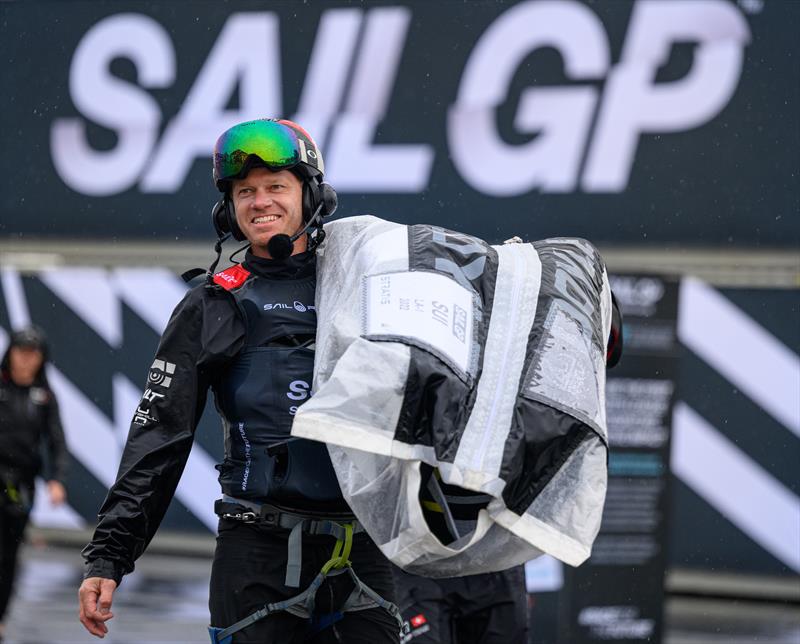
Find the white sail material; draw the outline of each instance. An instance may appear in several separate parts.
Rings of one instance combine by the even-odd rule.
[[[326,442],[344,496],[366,530],[389,559],[409,572],[434,577],[460,576],[504,569],[546,553],[574,566],[587,559],[600,524],[607,482],[607,438],[605,414],[605,347],[611,323],[611,297],[605,268],[594,246],[577,238],[493,246],[469,236],[431,226],[405,226],[362,215],[326,224],[327,239],[319,252],[317,298],[318,329],[312,398],[298,409],[292,435]],[[431,527],[438,520],[450,537]],[[478,508],[465,520],[463,508]]]

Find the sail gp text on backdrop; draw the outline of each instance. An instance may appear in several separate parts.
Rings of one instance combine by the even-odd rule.
[[[738,86],[750,29],[739,8],[725,0],[677,3],[670,0],[640,0],[634,4],[618,62],[612,63],[608,33],[598,15],[581,2],[529,0],[510,7],[489,24],[467,56],[456,97],[445,97],[448,153],[464,182],[488,195],[514,196],[538,189],[544,192],[619,192],[626,189],[640,135],[684,131],[708,122],[726,106]],[[230,13],[176,114],[169,119],[149,91],[168,88],[176,83],[176,51],[167,29],[153,17],[135,13],[116,13],[92,25],[79,41],[70,64],[69,90],[80,116],[58,117],[51,124],[51,154],[59,176],[74,190],[92,196],[114,195],[136,186],[144,193],[177,193],[196,159],[207,155],[220,128],[245,119],[288,113],[283,103],[279,15],[272,12]],[[416,193],[428,186],[435,153],[433,144],[377,144],[374,133],[388,112],[414,9],[403,5],[369,8],[335,8],[322,11],[294,118],[320,134],[320,144],[326,147],[329,180],[342,192]],[[497,107],[507,100],[514,74],[531,53],[546,46],[558,50],[570,85],[526,87],[520,95],[513,122],[519,133],[540,134],[527,144],[512,144],[501,139],[496,120]],[[656,83],[657,70],[667,62],[674,43],[696,43],[690,68],[680,79]],[[117,143],[111,150],[94,150],[87,133],[87,120],[115,131]],[[117,57],[131,60],[136,69],[137,83],[127,82],[111,73],[110,64]],[[231,94],[238,89],[238,109],[228,109]]]

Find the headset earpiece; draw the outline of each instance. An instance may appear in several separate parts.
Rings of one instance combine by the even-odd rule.
[[[238,241],[244,241],[245,237],[239,227],[236,218],[233,204],[226,194],[225,196],[216,203],[212,209],[212,223],[218,238],[229,233]]]
[[[216,233],[218,238],[222,237],[226,234],[230,232],[228,228],[226,215],[224,211],[226,207],[225,202],[225,198],[223,197],[213,206],[211,214],[212,224]]]
[[[321,201],[323,205],[321,213],[322,217],[332,216],[338,207],[338,197],[334,188],[329,184],[325,182],[321,182],[319,186],[319,192]]]
[[[316,187],[311,181],[304,181],[302,189],[302,217],[305,224],[315,211],[317,202],[318,203]]]
[[[225,201],[226,205],[225,209],[225,213],[229,229],[235,240],[240,242],[245,240],[246,238],[239,226],[236,216],[234,205],[231,199],[226,194]]]
[[[304,216],[305,222],[313,215],[321,203],[320,217],[323,218],[330,216],[335,212],[338,204],[338,198],[336,192],[332,186],[326,182],[320,181],[318,176],[304,182],[303,202]]]

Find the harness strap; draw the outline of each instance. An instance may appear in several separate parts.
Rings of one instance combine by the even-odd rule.
[[[452,535],[454,540],[460,539],[460,533],[456,525],[445,496],[439,484],[436,476],[431,476],[428,481],[427,487],[433,498],[436,505],[440,507],[439,511],[443,513],[444,519],[447,527]]]
[[[341,569],[352,564],[349,559],[352,546],[353,524],[346,524],[338,527],[344,527],[344,538],[338,537],[334,549],[331,559],[323,565],[321,572],[326,575],[332,569]]]
[[[302,530],[306,523],[305,521],[299,521],[291,530],[288,541],[287,565],[286,570],[285,585],[289,587],[299,588],[302,560]]]
[[[399,630],[403,628],[403,621],[399,608],[395,604],[384,599],[359,579],[352,567],[348,565],[344,569],[333,570],[329,573],[320,572],[305,591],[284,601],[267,604],[247,617],[224,629],[209,627],[212,644],[230,644],[232,635],[273,613],[283,610],[303,619],[311,620],[314,631],[319,631],[338,620],[346,612],[351,612],[378,607],[387,610],[397,621]],[[348,572],[355,586],[353,590],[340,608],[330,615],[321,616],[314,621],[314,610],[316,593],[327,575],[332,576]],[[367,601],[362,600],[362,596],[366,596]]]
[[[397,621],[399,625],[402,629],[403,621],[399,607],[393,603],[386,600],[359,579],[352,567],[347,568],[354,583],[354,588],[347,599],[339,610],[343,613],[351,611],[363,610],[375,607],[385,608]],[[366,595],[367,601],[361,598]]]
[[[377,607],[386,609],[398,621],[398,627],[402,629],[403,622],[398,606],[384,599],[360,580],[353,569],[349,559],[352,548],[353,534],[364,530],[356,520],[343,524],[327,519],[317,520],[289,513],[280,514],[291,518],[285,522],[281,520],[281,516],[275,517],[275,523],[284,527],[284,523],[293,522],[288,541],[288,558],[285,585],[295,587],[299,586],[302,555],[302,533],[333,535],[337,540],[331,556],[306,590],[284,601],[267,604],[247,617],[224,629],[209,626],[209,633],[213,644],[230,644],[232,635],[277,611],[285,611],[303,619],[309,620],[312,631],[317,632],[341,618],[343,613]],[[328,615],[314,617],[316,593],[326,577],[345,573],[349,574],[354,584],[354,588],[340,609]],[[258,512],[263,515],[263,506]],[[234,518],[235,514],[228,517]]]
[[[355,521],[343,525],[329,520],[306,520],[299,521],[292,529],[288,538],[287,567],[285,585],[289,587],[299,588],[302,559],[302,533],[331,536],[337,539],[332,557],[323,567],[322,571],[326,573],[333,568],[340,568],[349,563],[349,557],[352,546],[352,535],[364,531],[363,527]]]
[[[245,500],[224,495],[222,499],[215,504],[215,509],[220,516],[249,523],[256,523],[290,530],[287,547],[287,567],[285,579],[285,586],[293,588],[299,588],[302,560],[302,534],[321,535],[331,536],[346,545],[345,560],[349,557],[353,534],[364,532],[363,526],[353,518],[344,517],[315,519],[309,516],[289,511],[267,504],[261,505]],[[337,553],[335,557],[339,557],[341,553]]]
[[[275,612],[284,610],[301,618],[307,618],[309,614],[307,608],[310,601],[313,611],[314,597],[325,576],[320,573],[315,578],[307,589],[297,595],[286,600],[267,604],[247,617],[224,629],[215,629],[211,640],[216,643],[223,644],[224,639]]]

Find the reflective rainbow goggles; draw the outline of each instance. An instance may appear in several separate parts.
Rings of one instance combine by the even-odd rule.
[[[224,186],[219,183],[238,178],[254,161],[250,158],[254,156],[272,170],[289,169],[303,162],[320,173],[324,173],[324,163],[320,152],[310,135],[299,125],[287,120],[259,119],[238,124],[227,130],[219,137],[214,147],[213,162],[213,178],[218,188],[224,191]]]

